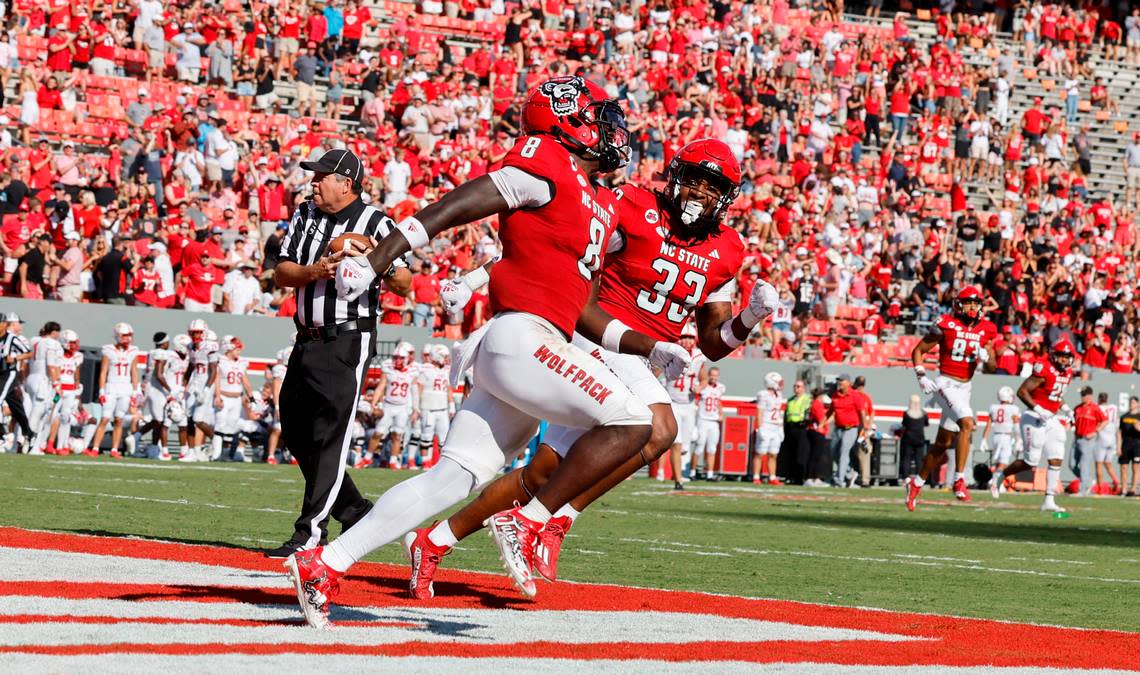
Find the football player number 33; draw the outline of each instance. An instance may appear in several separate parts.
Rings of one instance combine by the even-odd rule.
[[[704,275],[692,269],[686,271],[682,277],[679,266],[672,261],[657,257],[650,266],[663,277],[653,285],[653,292],[643,289],[638,292],[637,303],[639,308],[652,314],[658,314],[668,306],[666,316],[670,321],[679,323],[683,321],[702,295],[706,281]],[[679,276],[689,292],[684,299],[684,305],[669,301],[669,295],[676,288]]]

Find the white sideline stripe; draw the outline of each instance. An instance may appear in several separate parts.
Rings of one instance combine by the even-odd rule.
[[[1041,562],[1045,562],[1067,564],[1089,566],[1094,564],[1086,561],[1071,560],[1048,558],[1041,558],[1019,557],[1010,556],[1008,559],[1018,561]]]
[[[4,578],[6,582],[35,581],[87,582],[118,584],[160,584],[260,588],[293,588],[292,584],[284,573],[240,569],[205,564],[151,559],[126,558],[96,554],[0,547],[0,569],[4,569]],[[123,548],[129,548],[130,540],[123,540]]]
[[[184,506],[248,511],[268,513],[292,514],[296,512],[266,507],[251,507],[220,504],[210,504],[190,501],[185,499],[166,499],[107,493],[77,491],[46,488],[20,487],[16,489],[25,491],[72,495],[77,496],[95,497],[156,503]]]
[[[50,656],[31,654],[4,654],[5,668],[22,673],[61,672],[97,672],[101,675],[134,675],[141,672],[230,672],[279,674],[286,672],[372,673],[402,675],[413,673],[462,673],[466,675],[501,675],[505,673],[524,673],[540,675],[611,675],[618,673],[633,675],[754,675],[759,672],[786,675],[931,675],[1070,675],[1076,671],[1084,675],[1124,675],[1126,670],[1079,670],[1078,666],[1068,668],[905,666],[858,666],[812,663],[761,664],[731,661],[700,662],[672,662],[645,660],[602,660],[423,657],[390,657],[335,655],[305,655],[296,653],[275,655],[226,654],[222,655],[178,656],[135,654],[117,655]]]
[[[131,469],[138,469],[168,471],[207,471],[242,472],[263,474],[274,469],[262,468],[244,468],[236,466],[216,466],[212,464],[192,463],[160,463],[156,461],[138,462],[77,460],[61,459],[40,459],[45,463],[64,466],[68,465],[82,468],[84,470],[96,468]]]
[[[888,558],[864,556],[851,556],[796,550],[756,549],[710,545],[701,545],[668,541],[632,538],[620,538],[621,542],[649,544],[648,550],[656,552],[691,554],[724,557],[732,557],[732,553],[755,555],[780,555],[813,558],[935,567],[940,567],[988,572],[1122,584],[1140,584],[1140,579],[1128,579],[1075,575],[1053,572],[1044,572],[1032,570],[991,567],[979,564],[961,564],[939,561],[947,561],[956,559],[927,556],[913,556],[918,560],[901,554],[891,554],[899,557]],[[686,547],[690,550],[666,548],[662,546]]]
[[[158,484],[162,485],[177,484],[181,484],[180,481],[173,480],[142,478],[134,478],[134,479],[114,477],[94,477],[87,475],[76,473],[70,474],[44,474],[45,477],[57,480],[77,480],[86,482],[91,481],[138,484]]]

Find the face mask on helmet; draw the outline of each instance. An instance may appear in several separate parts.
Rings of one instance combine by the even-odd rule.
[[[704,239],[710,236],[719,228],[725,213],[735,198],[738,190],[737,186],[724,175],[688,162],[674,162],[669,168],[667,179],[666,196],[680,225],[680,231],[675,233],[681,238],[691,241]]]
[[[619,105],[611,101],[605,101],[591,106],[588,110],[593,116],[601,138],[598,144],[599,171],[606,173],[624,167],[629,163],[632,153],[629,143],[630,137],[624,112]]]
[[[982,302],[980,298],[967,298],[959,301],[958,305],[960,315],[970,320],[976,320],[981,314]]]

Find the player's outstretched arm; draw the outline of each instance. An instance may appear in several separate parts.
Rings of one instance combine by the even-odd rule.
[[[1028,409],[1038,412],[1039,407],[1033,397],[1033,392],[1045,381],[1042,377],[1035,375],[1031,375],[1022,382],[1017,391],[1018,398],[1026,405]]]
[[[755,285],[747,302],[736,316],[731,316],[731,303],[721,302],[706,303],[697,309],[698,344],[705,356],[714,361],[721,359],[735,351],[748,337],[754,327],[774,312],[779,303],[779,294],[773,286],[765,281],[759,281]]]
[[[474,291],[487,284],[490,279],[490,272],[498,258],[496,258],[476,268],[454,281],[446,281],[441,285],[440,294],[441,303],[446,311],[452,313],[457,313],[465,307],[473,295]]]
[[[924,364],[925,356],[940,343],[940,334],[934,329],[915,345],[911,355],[913,367],[921,389],[926,396],[935,392],[936,384],[927,376]]]

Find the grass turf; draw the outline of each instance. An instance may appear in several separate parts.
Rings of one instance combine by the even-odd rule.
[[[957,504],[949,493],[928,491],[915,514],[904,509],[901,489],[844,490],[754,487],[738,483],[693,484],[686,493],[674,493],[667,484],[636,478],[595,503],[569,534],[560,563],[560,577],[568,579],[1073,626],[1140,631],[1135,601],[1140,593],[1140,498],[1060,498],[1072,515],[1062,521],[1039,511],[1040,495],[1011,495],[996,503],[978,491],[972,504]],[[278,544],[290,534],[303,483],[297,469],[290,466],[167,463],[0,455],[0,490],[11,497],[0,515],[0,525],[68,532],[143,537],[254,548]],[[502,572],[488,537],[472,536],[445,560],[445,566],[477,571]],[[372,497],[412,473],[369,470],[351,473],[363,492]],[[403,562],[395,543],[376,551],[369,560]]]

